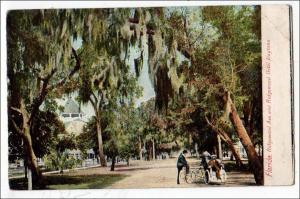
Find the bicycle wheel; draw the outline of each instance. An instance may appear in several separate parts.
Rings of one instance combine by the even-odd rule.
[[[199,175],[199,177],[201,181],[202,182],[206,184],[205,173],[206,172],[202,169],[200,169],[198,173]]]
[[[181,170],[179,175],[180,179],[185,181],[186,171],[185,170]]]
[[[226,182],[227,178],[227,174],[226,174],[225,170],[222,169],[221,172],[221,181],[224,185]]]
[[[197,176],[198,178],[197,173],[197,171],[191,171],[191,177],[193,182],[196,182],[197,180]]]
[[[208,184],[210,180],[210,176],[209,171],[205,171],[204,179],[204,183],[207,184]]]
[[[192,181],[194,181],[192,176],[193,174],[193,172],[188,172],[190,173],[186,174],[185,179],[186,183],[188,183],[189,184],[194,182]]]

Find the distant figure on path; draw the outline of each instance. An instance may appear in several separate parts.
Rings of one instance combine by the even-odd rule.
[[[183,151],[179,156],[177,162],[177,167],[178,171],[177,178],[177,184],[180,184],[179,177],[179,175],[181,171],[184,168],[182,167],[186,167],[187,174],[188,172],[189,167],[185,157],[188,152],[186,151],[188,150],[183,150]]]

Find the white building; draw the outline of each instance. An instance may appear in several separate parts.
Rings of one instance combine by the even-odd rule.
[[[68,98],[67,102],[65,103],[64,110],[60,115],[60,119],[65,123],[72,122],[76,120],[79,121],[83,121],[84,118],[85,120],[85,115],[81,110],[80,106],[71,98]]]
[[[60,118],[64,124],[65,126],[66,132],[67,132],[76,136],[80,135],[83,131],[84,125],[85,125],[87,120],[86,115],[86,114],[82,112],[80,106],[71,98],[69,98],[66,102],[64,106],[64,111],[60,114]],[[93,149],[89,149],[88,151],[87,149],[88,159],[83,162],[84,166],[85,166],[87,162],[95,162],[95,153]],[[81,159],[81,151],[77,149],[73,149],[68,151],[69,155],[73,155],[75,159]]]

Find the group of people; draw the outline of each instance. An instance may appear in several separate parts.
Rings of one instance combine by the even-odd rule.
[[[211,155],[206,151],[202,153],[201,158],[201,164],[204,168],[205,170],[209,168],[213,168],[211,169],[216,172],[216,177],[219,179],[221,179],[220,170],[221,172],[221,163],[217,160],[215,155]],[[177,177],[177,184],[180,184],[179,176],[182,169],[183,169],[185,166],[187,174],[189,171],[189,165],[186,159],[186,154],[187,156],[188,152],[187,150],[183,150],[182,154],[181,152],[180,154],[177,161],[177,168],[178,172]]]

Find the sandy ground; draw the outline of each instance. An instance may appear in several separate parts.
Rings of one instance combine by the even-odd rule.
[[[119,181],[106,188],[115,188],[119,189],[128,188],[173,188],[196,187],[219,186],[251,186],[255,185],[253,174],[242,172],[227,172],[227,180],[225,185],[206,185],[202,183],[196,183],[188,184],[181,180],[181,184],[177,186],[176,180],[177,174],[176,163],[176,159],[166,159],[168,160],[146,161],[132,161],[130,166],[122,165],[118,165],[112,173],[108,167],[106,168],[101,167],[82,170],[68,172],[66,175],[78,175],[111,174],[122,174],[127,176],[123,179]],[[193,169],[198,163],[194,160],[190,158],[189,163]]]

